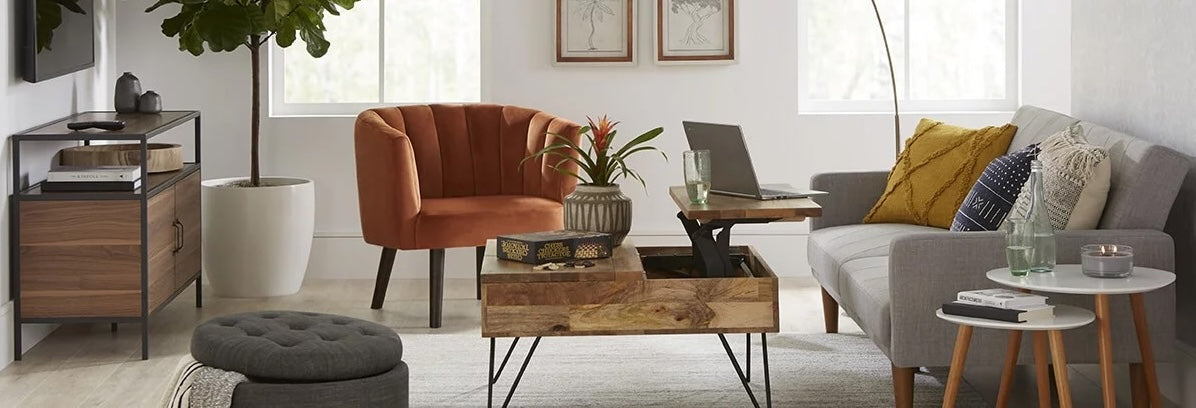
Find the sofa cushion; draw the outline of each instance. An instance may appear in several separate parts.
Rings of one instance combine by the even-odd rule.
[[[938,228],[903,224],[857,224],[819,229],[811,232],[808,241],[808,259],[814,275],[827,291],[839,299],[840,270],[844,264],[854,259],[889,255],[889,244],[893,238],[907,234],[923,232],[938,232],[943,230]]]
[[[1026,105],[1019,108],[1009,122],[1017,126],[1017,131],[1007,151],[1012,152],[1023,148],[1031,144],[1040,143],[1048,137],[1067,128],[1073,124],[1078,123],[1078,119],[1056,112],[1033,106]]]
[[[562,229],[563,222],[563,208],[561,203],[544,198],[529,196],[477,196],[465,197],[430,199],[425,198],[415,223],[415,234],[418,248],[447,248],[485,245],[485,241],[499,235]]]
[[[1030,174],[1030,164],[1037,156],[1039,152],[1037,145],[1033,144],[1017,151],[997,158],[990,162],[959,208],[950,229],[954,231],[996,231],[1010,212]]]
[[[890,355],[892,328],[889,275],[888,267],[890,259],[886,256],[855,259],[844,264],[840,276],[840,304],[863,330],[886,355]]]
[[[1042,181],[1047,212],[1052,225],[1056,230],[1069,229],[1094,229],[1097,225],[1106,200],[1110,181],[1110,171],[1108,155],[1104,148],[1088,143],[1084,137],[1082,125],[1076,124],[1049,137],[1038,145],[1041,150],[1037,158],[1042,164]],[[1027,183],[1022,189],[1010,214],[1025,218],[1028,213],[1033,194],[1031,184]]]
[[[907,142],[891,172],[884,192],[873,208],[863,219],[863,223],[903,223],[948,228],[951,224],[955,214],[970,189],[990,162],[1005,153],[1016,130],[1014,125],[968,129],[923,118],[914,134]]]

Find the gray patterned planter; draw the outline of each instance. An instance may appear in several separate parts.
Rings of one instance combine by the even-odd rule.
[[[622,194],[618,185],[602,186],[578,185],[574,192],[564,197],[564,229],[610,233],[615,246],[620,245],[630,230],[632,218],[632,204],[630,198]]]

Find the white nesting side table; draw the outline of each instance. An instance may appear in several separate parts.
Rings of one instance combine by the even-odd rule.
[[[995,329],[1010,330],[1011,334],[1000,384],[996,406],[1003,407],[1007,406],[1008,395],[1020,348],[1021,335],[1023,331],[1033,331],[1035,338],[1035,359],[1039,406],[1043,408],[1051,408],[1046,340],[1049,335],[1050,358],[1053,364],[1061,408],[1070,408],[1072,404],[1068,382],[1066,360],[1061,331],[1084,326],[1092,322],[1095,318],[1093,312],[1073,306],[1059,305],[1055,307],[1053,318],[1016,323],[946,314],[940,309],[936,311],[936,316],[942,319],[959,325],[942,407],[947,408],[953,407],[957,396],[972,333],[975,327]]]
[[[1100,360],[1102,393],[1105,408],[1116,407],[1115,388],[1112,360],[1111,329],[1109,318],[1109,295],[1129,295],[1139,349],[1142,358],[1141,373],[1131,369],[1131,376],[1141,376],[1146,385],[1150,406],[1158,408],[1163,407],[1162,397],[1159,390],[1153,352],[1146,320],[1142,293],[1166,287],[1176,281],[1174,273],[1151,268],[1135,267],[1130,277],[1122,278],[1096,278],[1087,276],[1082,273],[1080,265],[1057,265],[1051,273],[1031,273],[1024,277],[1013,277],[1006,267],[987,272],[988,279],[1006,286],[1034,291],[1053,293],[1093,295],[1098,334],[1098,347]],[[1132,377],[1131,383],[1136,383]]]

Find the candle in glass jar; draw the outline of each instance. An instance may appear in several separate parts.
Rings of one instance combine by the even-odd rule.
[[[1103,244],[1092,244],[1081,247],[1081,261],[1082,271],[1085,275],[1102,278],[1124,278],[1131,274],[1133,267],[1133,251],[1131,247],[1125,245]]]

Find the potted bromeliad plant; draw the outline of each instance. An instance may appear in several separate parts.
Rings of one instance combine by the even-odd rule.
[[[612,142],[617,133],[614,127],[620,122],[612,122],[605,115],[596,123],[588,117],[589,125],[581,128],[579,133],[584,134],[589,144],[585,148],[560,135],[550,134],[554,139],[553,143],[524,160],[542,156],[552,156],[560,159],[554,170],[576,178],[581,182],[572,193],[564,197],[564,229],[611,233],[615,246],[620,244],[629,232],[632,219],[631,200],[621,192],[620,187],[616,182],[621,178],[631,178],[646,186],[642,177],[628,166],[627,158],[636,153],[655,150],[668,160],[664,153],[646,144],[662,133],[664,128],[657,127],[630,140],[620,148],[614,148]],[[573,172],[565,167],[567,163],[576,164],[580,172]]]
[[[326,54],[330,46],[324,35],[326,14],[339,15],[339,9],[351,9],[358,0],[159,0],[147,9],[147,13],[169,4],[179,4],[178,13],[164,20],[161,26],[162,33],[168,37],[177,37],[180,50],[199,56],[207,49],[216,52],[232,52],[247,48],[251,62],[250,152],[250,177],[205,180],[202,185],[203,228],[205,237],[203,244],[204,269],[217,295],[236,297],[278,296],[297,292],[301,286],[309,258],[314,228],[314,184],[311,180],[294,177],[261,177],[259,156],[261,68],[263,50],[272,41],[280,47],[289,47],[301,38],[309,55],[317,58]]]

